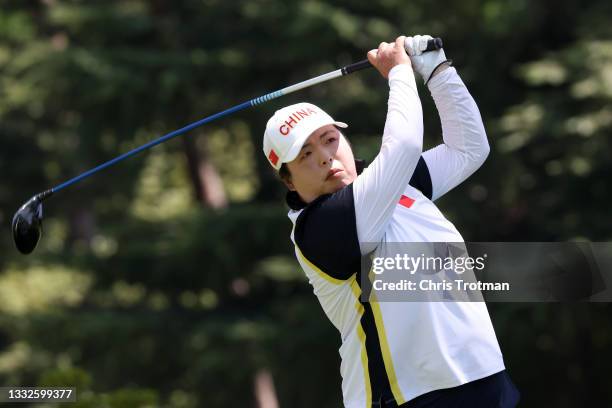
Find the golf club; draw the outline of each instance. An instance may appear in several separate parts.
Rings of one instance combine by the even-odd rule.
[[[333,71],[295,84],[250,100],[237,105],[192,123],[184,127],[169,133],[121,155],[79,175],[51,189],[37,194],[20,207],[13,217],[12,224],[13,239],[18,250],[23,254],[29,254],[34,250],[41,237],[43,212],[42,207],[42,202],[49,197],[65,188],[85,179],[94,174],[141,152],[175,137],[220,118],[253,106],[259,105],[284,95],[373,66],[366,59]],[[441,38],[434,38],[429,40],[425,51],[431,51],[441,49],[443,45]]]

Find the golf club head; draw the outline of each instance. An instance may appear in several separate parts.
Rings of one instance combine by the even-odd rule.
[[[42,203],[43,199],[50,195],[50,191],[36,195],[24,204],[15,214],[12,221],[12,229],[14,242],[18,250],[23,254],[30,254],[35,248],[40,239],[42,230]]]

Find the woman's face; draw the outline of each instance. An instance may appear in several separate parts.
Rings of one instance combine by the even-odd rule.
[[[290,178],[284,181],[290,190],[297,191],[304,202],[309,203],[321,195],[335,192],[354,181],[357,175],[353,153],[351,148],[347,141],[334,125],[327,125],[313,132],[307,140],[295,160],[286,164],[290,172]]]

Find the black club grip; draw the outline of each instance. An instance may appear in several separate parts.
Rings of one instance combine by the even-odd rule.
[[[425,52],[434,51],[443,48],[443,42],[441,38],[437,37],[429,40],[428,39],[427,46]]]

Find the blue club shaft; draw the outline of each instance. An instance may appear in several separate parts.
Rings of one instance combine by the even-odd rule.
[[[75,177],[51,189],[53,193],[58,192],[65,188],[82,180],[104,169],[112,166],[120,162],[141,152],[187,132],[205,124],[213,121],[217,119],[245,109],[249,107],[253,106],[252,101],[248,101],[235,106],[202,119],[177,130],[171,132],[130,151],[125,153],[106,162]]]

